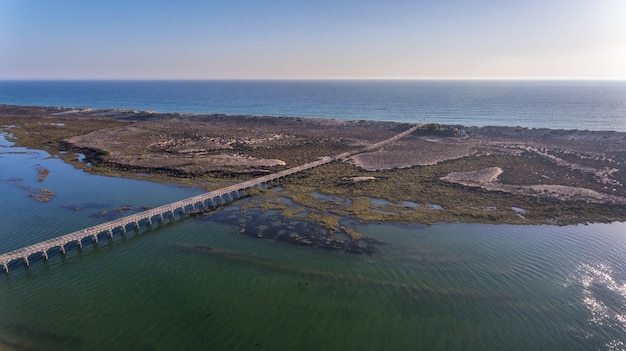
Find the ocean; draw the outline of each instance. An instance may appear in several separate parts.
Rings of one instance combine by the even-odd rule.
[[[540,128],[626,131],[626,81],[621,81],[0,81],[0,103],[24,105],[150,110],[163,112],[242,114],[396,121],[413,123],[426,122],[472,126],[498,125]]]
[[[279,213],[252,209],[242,215],[240,206],[249,201],[245,199],[203,215],[83,246],[83,250],[69,248],[66,256],[53,252],[48,261],[32,256],[29,268],[18,262],[11,265],[9,274],[0,275],[0,350],[272,350],[283,349],[306,350],[626,350],[626,223],[561,226],[526,226],[475,224],[402,225],[391,223],[361,224],[347,217],[342,224],[385,243],[373,257],[307,248],[240,235],[240,222],[253,219],[297,227],[299,218],[282,218]],[[478,82],[4,82],[0,84],[0,103],[151,110],[176,112],[278,115],[433,122],[472,125],[506,124],[536,127],[624,130],[624,82],[545,82],[523,82],[486,82],[489,93],[479,93]],[[0,253],[196,194],[202,190],[88,174],[43,151],[17,147],[0,132]],[[57,194],[45,204],[29,196],[43,187]],[[38,166],[51,170],[45,181],[38,181]],[[502,100],[495,107],[485,102],[498,100]]]

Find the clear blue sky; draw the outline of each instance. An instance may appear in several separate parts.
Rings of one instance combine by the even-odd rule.
[[[492,0],[441,0],[435,1],[409,0],[264,0],[147,1],[85,0],[0,0],[0,79],[349,79],[372,78],[388,79],[483,78],[626,79],[626,0],[526,0],[522,1]]]

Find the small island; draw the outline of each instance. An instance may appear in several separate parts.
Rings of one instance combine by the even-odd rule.
[[[342,162],[334,162],[276,181],[273,190],[262,191],[242,205],[242,211],[276,210],[285,218],[296,217],[315,226],[305,230],[320,233],[318,237],[282,237],[289,242],[341,248],[341,242],[327,233],[341,233],[351,242],[362,242],[364,248],[373,243],[355,231],[341,224],[343,218],[353,218],[361,222],[386,222],[431,224],[445,222],[512,224],[550,224],[559,225],[626,220],[626,132],[532,129],[517,127],[478,127],[454,126],[425,123],[411,134],[379,148],[357,154]],[[240,115],[158,113],[149,111],[76,109],[60,107],[35,107],[0,105],[0,125],[17,145],[46,150],[52,155],[94,174],[132,178],[214,190],[229,184],[276,172],[329,156],[360,149],[392,137],[416,125],[406,123]],[[242,224],[241,234],[279,239],[278,228],[270,236]]]

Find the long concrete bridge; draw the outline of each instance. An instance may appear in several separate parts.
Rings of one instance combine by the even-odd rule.
[[[132,215],[82,229],[9,252],[0,255],[0,264],[5,272],[9,273],[9,264],[14,261],[21,260],[29,267],[29,257],[36,254],[41,254],[47,261],[49,253],[55,248],[65,255],[66,245],[73,243],[82,248],[84,239],[91,239],[96,244],[101,237],[113,238],[114,232],[125,234],[129,226],[135,229],[139,229],[141,224],[151,228],[155,219],[162,225],[166,215],[172,222],[177,212],[180,218],[184,218],[187,213],[198,213],[212,209],[241,197],[241,192],[247,189],[261,186],[271,181],[275,180],[338,160],[345,160],[354,155],[372,150],[393,142],[415,131],[421,125],[417,125],[405,131],[390,138],[363,148],[331,156],[326,156],[312,162],[240,183],[154,208]]]

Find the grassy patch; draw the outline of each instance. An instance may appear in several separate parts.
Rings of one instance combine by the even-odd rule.
[[[285,216],[292,216],[310,209],[308,217],[330,228],[339,228],[339,218],[349,216],[365,222],[388,221],[407,223],[466,222],[531,224],[540,223],[564,224],[626,220],[626,205],[598,204],[510,194],[457,185],[441,181],[440,177],[452,172],[477,170],[489,167],[500,167],[505,171],[499,178],[501,182],[514,185],[553,184],[581,187],[612,195],[624,193],[623,186],[615,190],[600,181],[592,174],[557,165],[544,157],[528,152],[518,156],[495,154],[463,158],[434,165],[372,172],[362,170],[350,164],[337,162],[303,172],[275,182],[285,189],[279,194],[252,189],[247,191],[253,195],[260,195],[255,202],[264,209],[280,210]],[[107,119],[56,117],[17,117],[3,116],[2,124],[16,126],[9,130],[16,138],[16,144],[37,149],[43,149],[77,167],[96,174],[139,179],[190,187],[197,186],[208,191],[223,188],[225,184],[250,179],[253,175],[217,174],[198,175],[178,173],[171,170],[130,168],[122,165],[98,163],[97,159],[109,157],[106,150],[72,150],[63,140],[73,136],[82,135],[103,129],[132,125],[133,122]],[[309,143],[302,150],[291,145],[280,146],[280,152],[271,148],[256,148],[257,157],[279,158],[287,160],[290,167],[312,158],[351,149],[349,143],[328,141],[320,144]],[[342,197],[351,201],[348,206],[315,198],[313,192]],[[94,161],[91,166],[77,161],[74,152],[81,152]],[[345,182],[343,178],[375,176],[376,180],[365,182]],[[593,160],[577,162],[591,166],[612,165],[607,160]],[[440,133],[441,126],[432,125],[422,128],[424,133]],[[370,199],[386,199],[391,204],[384,206],[372,206]],[[279,196],[287,196],[299,206],[286,206]],[[419,203],[419,207],[405,208],[400,205],[404,201]],[[44,181],[48,174],[44,168],[38,169],[39,180]],[[626,173],[619,171],[614,174],[615,179],[626,181]],[[577,163],[574,157],[560,152],[557,156]],[[522,217],[510,207],[521,207],[527,211]],[[444,209],[436,210],[429,208],[430,203],[441,205]]]
[[[320,211],[329,211],[339,216],[351,216],[364,222],[390,221],[404,223],[468,222],[477,223],[544,224],[566,224],[590,222],[607,222],[626,219],[625,205],[585,203],[511,194],[452,184],[438,179],[452,171],[466,171],[498,166],[508,171],[507,183],[522,184],[526,182],[524,172],[568,176],[566,184],[592,187],[596,182],[563,167],[549,164],[538,158],[520,157],[504,155],[493,155],[480,157],[470,157],[437,165],[373,172],[364,171],[345,163],[335,163],[307,171],[300,175],[284,179],[280,184],[290,193],[289,197],[299,204]],[[351,205],[344,209],[335,204],[321,201],[310,195],[313,191],[351,199]],[[397,216],[379,212],[370,205],[370,198],[384,199],[392,203],[392,207],[386,207],[381,210],[396,212]],[[370,176],[374,174],[379,179],[371,182],[355,183],[341,182],[343,177]],[[408,210],[399,205],[406,200],[424,205]],[[527,211],[523,218],[510,208],[519,207]],[[428,208],[429,203],[443,206],[442,211]]]
[[[50,170],[41,166],[42,165],[37,165],[38,180],[39,182],[43,182],[48,176],[50,172]]]

